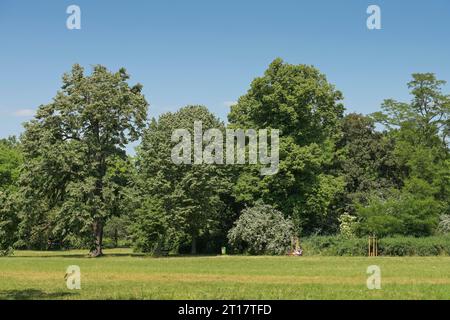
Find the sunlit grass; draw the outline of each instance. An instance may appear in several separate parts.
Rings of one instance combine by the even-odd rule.
[[[128,249],[105,250],[106,257],[96,259],[88,258],[86,251],[49,252],[19,251],[12,257],[0,258],[0,299],[7,299],[450,299],[450,257],[414,257],[394,258],[382,257],[376,258],[354,257],[253,257],[237,256],[153,258],[134,254]],[[68,290],[64,278],[66,269],[69,265],[78,265],[81,269],[81,290]],[[366,286],[367,275],[366,270],[369,265],[379,265],[382,272],[382,290],[368,290]]]

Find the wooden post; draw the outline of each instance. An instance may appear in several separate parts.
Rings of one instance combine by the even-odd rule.
[[[369,236],[368,245],[368,256],[371,257],[377,257],[378,255],[378,240],[376,236]]]
[[[374,236],[375,246],[375,256],[378,256],[378,241],[376,236]]]

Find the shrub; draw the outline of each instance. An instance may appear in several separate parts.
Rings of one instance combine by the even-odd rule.
[[[442,234],[449,234],[450,232],[450,215],[441,215],[440,222],[438,228],[438,232]]]
[[[179,238],[173,227],[172,227],[168,216],[159,201],[149,197],[136,212],[133,217],[133,221],[129,229],[135,250],[141,252],[148,253],[154,255],[158,255],[162,252],[175,250],[179,244]]]
[[[450,235],[440,236],[418,238],[410,237],[393,237],[380,239],[378,247],[379,255],[384,256],[425,256],[450,255]],[[362,238],[346,239],[341,236],[315,236],[309,238],[303,239],[302,244],[305,255],[349,256],[366,256],[368,249],[368,238]]]
[[[358,226],[357,217],[351,215],[347,213],[342,214],[338,219],[340,224],[339,229],[340,229],[340,233],[343,237],[348,239],[353,238],[355,237]]]
[[[376,197],[371,199],[366,207],[359,205],[357,211],[361,219],[361,223],[358,231],[360,235],[375,234],[382,237],[400,235],[405,236],[424,237],[432,235],[436,231],[439,220],[439,216],[443,210],[442,203],[436,200],[432,197],[417,197],[407,193],[399,193],[393,192],[393,195],[386,199]]]
[[[315,236],[303,239],[301,242],[305,255],[314,255],[337,256],[360,256],[367,255],[367,239],[359,238],[346,238],[341,235],[339,236]]]
[[[284,218],[281,212],[276,210],[272,206],[259,203],[253,207],[244,209],[239,219],[235,222],[235,226],[229,231],[228,237],[230,244],[236,251],[246,253],[258,255],[266,254],[271,255],[278,255],[285,254],[289,251],[294,233],[294,226],[292,221],[288,218]]]

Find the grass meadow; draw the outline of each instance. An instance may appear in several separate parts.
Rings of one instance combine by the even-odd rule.
[[[155,258],[134,254],[128,249],[105,250],[105,257],[94,259],[86,257],[86,251],[48,252],[18,251],[11,257],[0,258],[0,299],[450,299],[450,257],[379,257],[375,258],[361,257],[272,257],[226,256],[191,257],[175,257]],[[70,265],[78,265],[81,270],[81,290],[68,290],[64,279],[66,268]],[[370,265],[378,265],[381,269],[382,288],[378,290],[369,290],[365,284],[369,275],[365,272]]]

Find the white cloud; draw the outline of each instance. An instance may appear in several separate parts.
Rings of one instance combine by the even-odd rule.
[[[224,104],[225,106],[230,107],[237,104],[237,102],[235,101],[225,101]]]
[[[31,109],[20,109],[13,112],[13,115],[19,117],[30,117],[35,115],[35,110]]]

